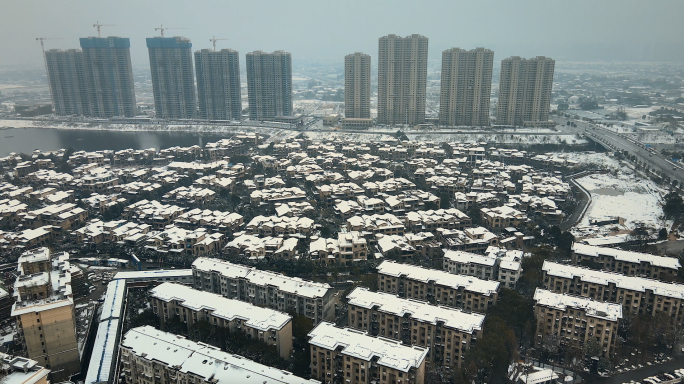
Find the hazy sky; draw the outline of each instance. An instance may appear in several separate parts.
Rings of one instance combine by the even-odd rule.
[[[273,1],[253,0],[234,1],[204,0],[187,1],[173,0],[156,1],[140,0],[3,0],[0,4],[0,65],[41,64],[40,46],[35,37],[54,37],[63,39],[46,41],[46,48],[79,48],[78,37],[97,36],[92,24],[98,22],[117,25],[103,28],[103,35],[130,37],[133,65],[145,65],[148,61],[144,38],[158,35],[155,26],[184,27],[188,29],[167,32],[167,36],[182,35],[192,39],[193,49],[209,48],[212,35],[231,40],[218,42],[217,47],[237,49],[241,55],[254,50],[271,51],[281,49],[291,52],[296,66],[297,59],[341,63],[345,54],[359,51],[370,54],[376,61],[378,38],[388,34],[406,35],[417,33],[429,37],[430,59],[438,59],[443,49],[457,47],[469,49],[479,46],[494,49],[496,61],[512,55],[528,56],[547,55],[560,60],[589,60],[593,59],[667,61],[684,61],[684,0],[637,1],[627,0],[509,0],[501,1],[307,0]]]

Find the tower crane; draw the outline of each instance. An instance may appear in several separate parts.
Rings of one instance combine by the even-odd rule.
[[[95,25],[94,23],[93,26],[96,29],[98,33],[98,37],[101,37],[101,27],[104,26],[114,26],[116,25],[106,24],[100,24],[98,20]]]
[[[172,27],[163,27],[163,25],[160,25],[160,27],[155,28],[155,31],[160,31],[161,33],[161,37],[164,37],[164,32],[165,30],[174,29],[186,29],[188,28]]]
[[[216,41],[225,40],[230,40],[227,38],[218,38],[218,39],[213,36],[213,38],[209,40],[213,45],[213,49],[215,52],[216,48]]]
[[[47,62],[44,47],[44,41],[47,40],[51,40],[62,39],[60,38],[50,38],[40,37],[35,39],[37,40],[35,41],[40,41],[46,72],[47,80],[48,80],[48,84],[50,84],[50,80],[49,73],[47,66]],[[51,94],[52,96],[52,89],[49,87]]]

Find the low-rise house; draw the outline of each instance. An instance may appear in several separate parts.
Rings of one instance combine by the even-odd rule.
[[[152,225],[153,229],[162,229],[170,224],[182,214],[185,209],[174,205],[163,204],[155,200],[151,201],[143,199],[124,208],[122,216],[124,219]]]
[[[269,216],[268,217],[259,215],[253,218],[250,222],[245,225],[245,231],[249,234],[264,236],[286,236],[301,235],[305,236],[311,234],[315,221],[307,217]]]
[[[472,227],[461,230],[452,230],[441,228],[435,230],[438,239],[446,249],[484,253],[489,246],[499,246],[499,238],[484,227]]]
[[[354,231],[346,233],[339,233],[337,239],[325,238],[318,238],[310,243],[309,252],[309,257],[314,260],[327,264],[336,264],[351,265],[352,262],[357,261],[366,260],[369,252],[368,245],[366,239],[360,236],[359,232]]]
[[[438,228],[449,229],[456,229],[461,230],[472,225],[471,218],[458,209],[452,208],[448,209],[443,209],[420,211],[411,211],[406,214],[406,225],[409,230],[416,232],[428,231],[432,232],[436,232]]]
[[[34,229],[48,225],[66,230],[78,227],[85,223],[88,217],[88,212],[73,203],[64,203],[51,205],[32,211],[27,212],[22,218],[22,222],[26,227]]]
[[[391,214],[376,214],[372,215],[367,215],[355,216],[347,219],[347,229],[350,231],[354,231],[365,232],[373,234],[398,235],[402,235],[405,230],[404,222]]]
[[[235,212],[214,211],[206,209],[196,208],[179,215],[174,221],[175,225],[192,229],[200,228],[201,227],[225,234],[231,234],[237,231],[243,224],[243,216]]]
[[[208,233],[207,229],[203,228],[199,228],[195,230],[189,230],[171,225],[158,232],[151,234],[147,240],[147,244],[146,248],[157,252],[181,255],[187,254],[197,256],[219,253],[222,248],[225,236],[220,233]]]
[[[278,203],[306,201],[306,193],[298,187],[293,187],[291,188],[282,188],[258,190],[253,191],[250,196],[250,200],[253,205],[267,204],[274,205]]]
[[[226,253],[234,255],[238,255],[253,259],[259,259],[269,257],[280,259],[293,259],[298,257],[297,250],[298,238],[294,237],[288,238],[267,236],[263,237],[247,234],[242,234],[226,244],[225,249]]]
[[[482,220],[489,229],[502,229],[508,227],[517,227],[526,222],[528,217],[522,212],[507,206],[500,206],[502,207],[490,208],[481,208]]]
[[[192,187],[179,187],[165,194],[161,198],[162,202],[169,203],[174,203],[182,205],[197,206],[202,206],[214,200],[217,193],[209,189],[190,186]]]

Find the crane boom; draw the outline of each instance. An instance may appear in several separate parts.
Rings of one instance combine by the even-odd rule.
[[[186,29],[188,28],[176,27],[163,27],[163,25],[160,25],[160,27],[155,28],[155,31],[160,31],[161,33],[161,37],[164,37],[164,32],[165,30],[174,29]]]
[[[210,43],[211,41],[213,45],[213,49],[215,52],[216,48],[216,41],[225,40],[230,40],[227,38],[219,38],[217,39],[214,35],[212,39],[209,39]]]
[[[98,20],[95,25],[94,23],[93,26],[96,29],[98,33],[98,37],[101,37],[101,27],[104,26],[114,26],[116,25],[106,24],[100,24]]]

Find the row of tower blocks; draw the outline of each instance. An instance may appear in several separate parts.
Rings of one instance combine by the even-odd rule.
[[[155,37],[147,39],[156,117],[163,119],[239,120],[242,116],[239,53],[231,49],[195,51],[193,64],[192,43],[185,37]],[[137,112],[128,38],[113,37],[101,38],[80,38],[81,50],[48,50],[45,55],[50,88],[57,115],[80,115],[99,118],[134,117]],[[425,122],[428,49],[428,37],[415,34],[407,37],[390,35],[379,38],[377,123],[389,125],[417,125]],[[494,51],[482,48],[468,50],[452,48],[442,52],[439,126],[489,126],[491,86]],[[555,60],[540,56],[532,59],[513,57],[502,60],[497,109],[497,125],[538,126],[548,124]],[[246,54],[249,119],[260,121],[292,116],[293,111],[291,54],[283,51],[268,53],[257,51]],[[345,119],[371,123],[371,57],[361,52],[345,56]]]

